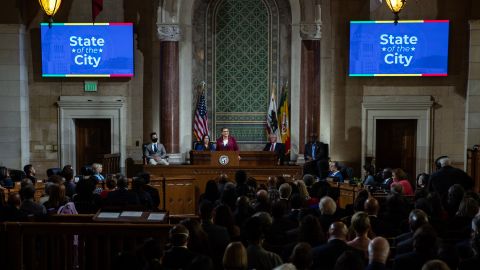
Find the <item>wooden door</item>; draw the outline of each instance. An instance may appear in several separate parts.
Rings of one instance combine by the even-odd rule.
[[[104,154],[111,154],[111,136],[110,119],[75,119],[76,135],[76,169],[79,173],[82,166],[96,162],[101,164]]]
[[[402,168],[408,175],[410,179],[414,179],[416,176],[416,141],[417,119],[399,119],[397,120],[383,119],[381,120],[376,120],[376,148],[375,159],[376,168],[381,169],[386,167],[397,168]]]

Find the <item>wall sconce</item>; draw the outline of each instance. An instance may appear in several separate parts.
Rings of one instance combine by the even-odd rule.
[[[406,4],[406,0],[386,0],[386,3],[389,8],[394,14],[395,15],[394,22],[395,26],[398,22],[399,18],[399,14]]]
[[[39,0],[39,3],[41,7],[44,12],[49,18],[49,27],[51,27],[51,25],[53,22],[53,16],[55,15],[59,8],[61,4],[62,0]]]

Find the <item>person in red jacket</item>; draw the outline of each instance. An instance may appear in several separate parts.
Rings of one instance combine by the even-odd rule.
[[[222,134],[216,141],[216,147],[217,151],[239,151],[239,149],[235,139],[232,135],[231,137],[228,128],[222,128]]]

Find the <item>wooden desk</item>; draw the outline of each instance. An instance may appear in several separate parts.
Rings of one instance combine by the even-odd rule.
[[[239,152],[231,151],[190,151],[190,161],[192,165],[206,165],[222,167],[235,166],[233,167],[244,166],[273,166],[277,165],[277,156],[275,152],[267,151],[237,151]],[[218,161],[221,156],[227,156],[229,160],[229,164],[223,165]],[[237,158],[240,157],[240,160]]]
[[[335,187],[339,188],[340,193],[339,202],[339,207],[344,208],[345,208],[345,206],[349,204],[353,204],[359,192],[363,190],[364,189],[358,186],[353,186],[348,183],[342,183],[330,181],[326,181],[330,184],[331,187]]]

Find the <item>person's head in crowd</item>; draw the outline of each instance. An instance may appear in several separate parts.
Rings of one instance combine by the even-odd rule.
[[[392,183],[391,188],[391,193],[397,195],[402,195],[403,193],[403,186],[401,184],[397,183],[393,182],[395,183]]]
[[[77,196],[79,195],[82,197],[89,197],[93,195],[93,191],[95,190],[96,186],[96,181],[90,178],[81,178],[77,183],[75,189]]]
[[[13,208],[19,209],[21,205],[21,199],[19,194],[17,193],[10,193],[8,197],[7,205]]]
[[[252,215],[252,217],[254,217],[259,218],[262,228],[264,228],[265,231],[269,229],[273,222],[272,216],[269,213],[265,212],[258,212]]]
[[[239,185],[245,184],[247,180],[247,175],[246,171],[242,170],[237,170],[235,173],[235,182]]]
[[[292,192],[292,190],[291,186],[287,183],[283,183],[279,188],[279,193],[280,199],[284,199],[288,200],[289,199]]]
[[[142,178],[145,184],[150,184],[150,174],[147,172],[140,172],[135,176]]]
[[[297,185],[295,184],[297,183],[291,182],[287,182],[287,184],[289,184],[291,188],[291,192],[290,195],[297,194],[299,194],[299,190]]]
[[[291,206],[292,210],[296,210],[304,208],[305,202],[305,200],[300,194],[296,193],[298,194],[293,194],[291,197]]]
[[[198,255],[196,256],[195,256],[190,264],[187,269],[188,270],[213,270],[215,269],[214,266],[212,259],[208,256],[204,255]]]
[[[34,176],[36,175],[36,171],[33,165],[31,164],[29,164],[24,166],[23,170],[27,176]]]
[[[262,203],[269,203],[269,201],[268,192],[265,190],[258,190],[256,194],[256,198],[257,202]]]
[[[390,246],[388,241],[385,238],[381,237],[376,237],[370,241],[368,248],[369,263],[375,262],[383,264],[386,264],[389,254],[390,250]]]
[[[247,179],[246,184],[252,189],[256,191],[258,186],[257,181],[254,177],[249,176],[248,178],[247,176]]]
[[[430,178],[429,174],[425,173],[421,173],[417,175],[416,181],[416,185],[419,189],[423,189],[428,186],[429,178]]]
[[[236,188],[234,183],[230,182],[226,182],[228,183],[225,183],[223,191],[221,194],[221,198],[220,199],[221,203],[227,204],[228,206],[232,208],[232,210],[235,209],[235,205],[237,200]]]
[[[308,187],[312,186],[315,181],[315,177],[313,175],[309,174],[305,174],[303,177],[303,180],[306,186]]]
[[[128,189],[128,179],[123,175],[118,175],[117,178],[117,188],[120,189]]]
[[[4,167],[5,166],[0,166],[0,180],[3,180],[9,177],[9,172],[8,168]]]
[[[137,177],[133,177],[132,182],[132,190],[136,191],[140,191],[144,190],[145,183],[143,179],[144,178]]]
[[[437,235],[435,231],[431,225],[425,224],[416,230],[413,237],[414,241],[413,246],[416,253],[427,258],[433,258],[437,255],[438,247]]]
[[[141,253],[142,253],[147,262],[151,262],[155,261],[160,262],[160,261],[164,254],[164,251],[161,242],[157,239],[150,238],[146,240],[145,241],[141,249]]]
[[[326,240],[322,226],[317,217],[310,215],[306,215],[300,220],[299,229],[299,242],[307,242],[312,246],[316,246],[320,244],[323,244]]]
[[[465,197],[461,202],[459,206],[458,210],[456,214],[457,216],[464,217],[472,218],[476,216],[479,212],[479,206],[478,202],[474,199],[469,197]]]
[[[325,196],[320,200],[319,205],[319,209],[321,214],[324,215],[334,215],[336,211],[337,206],[334,200],[331,198],[327,196]]]
[[[364,165],[363,168],[365,177],[369,175],[374,176],[375,172],[374,166],[372,165]]]
[[[64,178],[66,182],[69,182],[73,180],[74,174],[74,173],[72,165],[65,165],[62,170],[61,175]]]
[[[103,168],[102,164],[98,163],[93,163],[92,165],[92,169],[95,175],[96,174],[101,174],[103,170]]]
[[[448,166],[451,166],[451,162],[449,158],[447,156],[443,156],[438,159],[438,164],[440,165],[440,169],[441,168]]]
[[[336,172],[340,170],[341,169],[339,163],[336,161],[332,161],[330,162],[329,163],[329,170],[332,172]]]
[[[287,181],[283,176],[279,175],[280,176],[276,176],[276,184],[278,190],[282,184],[287,183]]]
[[[184,226],[188,229],[189,233],[189,237],[187,245],[188,249],[194,252],[202,252],[205,247],[205,245],[208,245],[208,235],[203,229],[201,225],[197,220],[189,218],[188,218],[181,221],[180,224]]]
[[[348,233],[348,229],[346,225],[343,222],[337,221],[331,224],[328,231],[328,240],[337,239],[345,241],[347,237]]]
[[[472,220],[471,226],[472,228],[472,238],[477,235],[480,235],[480,215],[476,215]]]
[[[250,207],[250,199],[246,196],[239,196],[236,201],[236,205],[237,209],[246,209]]]
[[[367,213],[362,211],[358,212],[356,212],[352,217],[351,221],[351,225],[357,236],[364,235],[366,235],[369,231],[371,227],[370,222],[370,220]]]
[[[447,201],[449,205],[459,205],[462,200],[464,197],[465,192],[464,188],[461,185],[457,184],[453,184],[448,190],[448,199]]]
[[[325,181],[317,181],[316,183],[315,181],[311,187],[310,194],[311,197],[314,197],[320,199],[325,196],[327,196],[331,188],[329,184]]]
[[[217,225],[222,226],[228,229],[229,233],[234,226],[235,226],[235,222],[233,214],[231,210],[227,205],[222,204],[217,206],[214,210],[214,212],[213,223]]]
[[[382,177],[384,180],[388,179],[392,177],[392,168],[384,168],[382,172]]]
[[[427,216],[432,216],[433,212],[432,206],[428,199],[424,198],[419,198],[421,199],[416,200],[414,206],[415,209],[418,209],[424,211]]]
[[[415,232],[417,229],[426,224],[429,224],[429,219],[427,215],[423,210],[419,209],[415,209],[410,212],[408,220],[409,224],[409,226],[412,232]]]
[[[107,177],[106,182],[106,186],[108,190],[114,190],[117,186],[117,180],[115,176],[111,175],[112,176]]]
[[[458,248],[455,245],[441,241],[440,240],[438,253],[437,258],[446,263],[449,268],[452,269],[457,269],[460,261],[459,256]]]
[[[308,192],[307,187],[304,181],[302,180],[296,180],[295,183],[298,189],[299,193],[302,198],[307,199],[310,197]]]
[[[480,194],[475,192],[476,191],[468,190],[470,191],[466,191],[464,197],[468,197],[472,198],[478,202],[480,205]]]
[[[340,197],[340,188],[336,187],[331,187],[333,188],[329,188],[328,191],[327,196],[328,196],[334,200],[336,202],[338,202],[338,200]]]
[[[395,182],[407,179],[407,176],[405,172],[400,168],[397,168],[392,171],[392,177]]]
[[[59,184],[52,184],[49,189],[49,200],[50,204],[56,208],[57,208],[67,201],[65,190],[65,185]]]
[[[369,215],[373,216],[377,216],[380,209],[380,204],[379,206],[378,200],[373,197],[370,197],[365,201],[364,206],[364,211]]]
[[[249,243],[255,245],[261,245],[264,239],[264,231],[263,224],[261,220],[258,216],[253,216],[246,220],[245,227],[246,237]]]
[[[303,270],[310,269],[310,268],[313,263],[313,261],[312,248],[310,244],[305,242],[299,242],[294,248],[290,257],[290,261],[294,264],[297,270]]]
[[[207,181],[205,188],[204,198],[213,202],[219,199],[220,197],[220,193],[217,184],[215,180],[211,180]]]
[[[187,247],[187,244],[189,236],[189,232],[188,230],[185,226],[181,224],[176,224],[169,232],[169,236],[171,245],[175,247]]]
[[[24,178],[20,183],[20,188],[24,188],[22,187],[29,185],[33,185],[33,184],[32,180],[28,178]]]
[[[202,221],[211,221],[212,219],[212,213],[214,209],[214,207],[212,203],[208,201],[204,201],[200,203],[199,210],[199,214]]]
[[[335,270],[362,270],[366,267],[364,267],[364,262],[361,256],[358,252],[351,250],[347,250],[341,254],[338,258],[335,264],[334,269]]]
[[[422,267],[421,270],[450,270],[450,268],[446,263],[441,260],[437,259],[433,259],[435,260],[430,260],[425,263]]]
[[[60,175],[52,175],[48,177],[47,182],[49,183],[60,184],[64,183],[64,178]]]
[[[157,143],[158,141],[158,137],[156,132],[151,132],[150,135],[151,140],[153,143]]]
[[[269,176],[267,182],[267,184],[268,188],[272,188],[277,189],[276,182],[277,180],[275,176]]]
[[[223,259],[223,266],[225,270],[246,270],[248,267],[247,251],[241,242],[231,242],[227,247],[224,254]]]
[[[35,187],[32,185],[27,185],[21,188],[19,193],[21,197],[22,201],[28,200],[32,200],[34,199],[35,191]]]
[[[354,201],[353,206],[355,212],[360,211],[364,211],[364,206],[365,202],[370,196],[369,192],[365,189],[361,191],[360,191]]]

